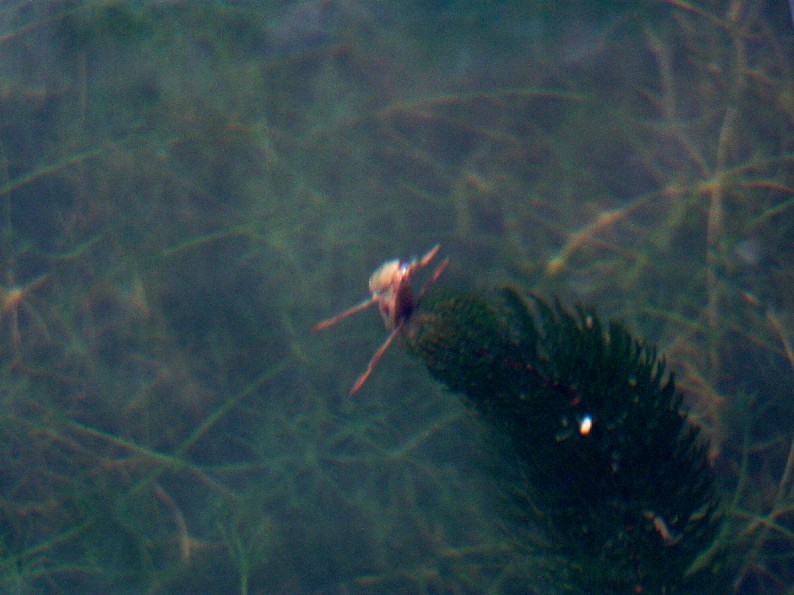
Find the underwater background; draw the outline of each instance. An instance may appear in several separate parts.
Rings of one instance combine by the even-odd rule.
[[[464,402],[431,379],[420,362],[394,344],[357,395],[346,395],[387,333],[373,308],[318,334],[310,326],[367,298],[368,275],[384,260],[422,255],[439,241],[450,266],[435,286],[487,292],[506,285],[593,308],[658,346],[686,396],[691,418],[709,439],[724,521],[712,552],[731,552],[734,593],[794,593],[794,22],[786,0],[574,2],[380,1],[221,1],[3,0],[0,14],[0,593],[559,593],[554,563],[504,502],[524,481],[502,440]]]

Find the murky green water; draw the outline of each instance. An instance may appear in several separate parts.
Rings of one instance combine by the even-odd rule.
[[[712,444],[712,460],[721,482],[726,523],[719,547],[746,560],[731,569],[737,593],[784,593],[794,579],[792,492],[794,394],[794,38],[789,6],[780,1],[579,3],[303,1],[297,2],[144,2],[25,0],[0,2],[0,590],[12,593],[483,593],[563,592],[543,548],[525,548],[527,523],[504,513],[506,493],[523,482],[504,444],[456,396],[445,392],[395,343],[354,398],[346,394],[388,332],[370,309],[317,334],[310,326],[366,298],[369,274],[384,260],[421,255],[439,241],[450,265],[436,286],[487,291],[505,284],[594,306],[660,346]]]

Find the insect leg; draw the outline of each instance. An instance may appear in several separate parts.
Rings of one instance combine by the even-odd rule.
[[[435,281],[437,281],[446,268],[449,262],[449,259],[445,259],[441,263],[436,269],[433,274],[424,284],[419,292],[417,296],[416,302],[418,303],[420,301],[427,290]]]
[[[440,248],[440,242],[433,247],[418,261],[417,266],[422,267],[426,266],[435,256],[438,252]]]
[[[372,357],[365,371],[359,376],[349,393],[350,397],[361,388],[371,374],[374,368],[385,352],[398,334],[402,328],[403,324],[401,322],[393,329],[385,341]]]
[[[313,332],[327,328],[340,321],[356,313],[365,309],[371,305],[377,300],[373,297],[370,297],[349,309],[338,314],[331,318],[322,321],[314,325],[311,329]]]

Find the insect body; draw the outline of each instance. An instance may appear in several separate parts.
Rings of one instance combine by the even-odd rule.
[[[433,260],[441,247],[438,243],[420,259],[413,259],[407,262],[396,259],[385,262],[372,273],[369,280],[370,297],[349,309],[312,327],[314,331],[327,328],[357,312],[377,303],[386,329],[391,332],[385,341],[372,357],[364,373],[360,375],[349,394],[353,394],[361,388],[382,356],[410,318],[418,302],[428,287],[440,277],[449,262],[447,258],[440,264],[415,298],[409,282],[413,274]]]
[[[404,261],[392,260],[381,265],[371,276],[369,282],[369,289],[373,300],[377,302],[385,326],[388,330],[392,330],[402,322],[408,319],[411,315],[415,306],[413,295],[410,285],[410,277],[418,265]]]

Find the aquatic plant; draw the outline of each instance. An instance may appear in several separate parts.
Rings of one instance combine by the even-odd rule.
[[[687,569],[716,536],[717,499],[705,443],[683,409],[683,398],[653,348],[635,339],[617,322],[604,327],[595,313],[582,309],[571,312],[558,303],[551,305],[538,298],[525,302],[515,292],[507,292],[500,308],[473,296],[454,295],[432,299],[412,322],[408,347],[423,360],[432,374],[461,395],[492,424],[511,438],[518,464],[526,469],[528,485],[522,512],[533,522],[549,529],[544,539],[551,551],[563,557],[565,570],[557,575],[558,584],[572,591],[665,593],[680,592],[725,593],[726,581],[702,569],[691,575]]]
[[[792,71],[789,15],[779,1],[596,2],[586,8],[554,2],[459,3],[296,2],[22,1],[0,6],[0,298],[0,430],[4,446],[0,477],[0,571],[3,589],[31,592],[130,590],[160,592],[299,590],[548,592],[555,586],[542,575],[559,557],[513,547],[512,536],[527,523],[497,514],[508,457],[484,421],[440,389],[407,354],[392,348],[354,401],[343,397],[382,335],[376,315],[349,323],[341,337],[311,334],[309,326],[365,295],[367,275],[381,260],[443,243],[452,263],[442,282],[451,287],[511,285],[588,304],[659,345],[686,396],[689,416],[709,439],[711,460],[724,492],[720,533],[698,562],[708,569],[729,550],[749,555],[734,567],[734,591],[769,592],[792,582],[791,419],[791,353]]]

